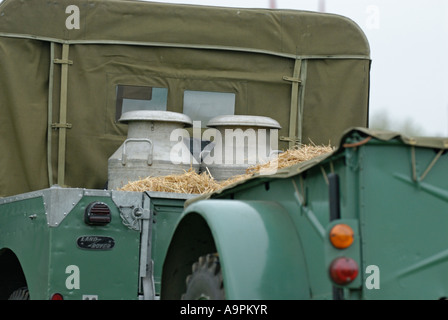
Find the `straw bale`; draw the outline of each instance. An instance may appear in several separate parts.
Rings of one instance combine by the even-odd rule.
[[[302,145],[301,147],[292,148],[281,153],[273,160],[267,163],[256,165],[248,168],[244,174],[234,176],[224,181],[217,181],[212,177],[208,171],[198,174],[191,168],[183,173],[157,177],[147,177],[137,181],[130,182],[119,190],[125,191],[136,191],[141,192],[148,191],[169,192],[193,194],[203,194],[213,192],[238,181],[246,179],[263,170],[267,170],[271,168],[281,169],[292,165],[312,159],[320,155],[328,153],[334,150],[331,146]]]

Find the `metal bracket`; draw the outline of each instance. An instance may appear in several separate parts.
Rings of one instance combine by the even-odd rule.
[[[151,199],[149,193],[145,192],[144,193],[120,191],[112,191],[112,198],[114,202],[120,209],[120,216],[124,225],[129,228],[140,232],[140,250],[139,273],[140,282],[139,283],[139,290],[144,293],[141,299],[148,300],[155,300],[155,290],[152,255],[151,251],[152,245],[152,228]]]
[[[155,300],[155,289],[153,268],[152,251],[151,253],[152,243],[152,226],[151,219],[150,202],[151,200],[149,194],[145,192],[143,195],[142,226],[141,240],[140,263],[140,274],[141,282],[143,290],[143,300]]]
[[[412,177],[413,181],[417,182],[418,181],[419,182],[424,181],[423,180],[434,166],[439,159],[442,155],[445,150],[444,149],[440,149],[439,151],[428,166],[427,167],[420,177],[417,176],[417,169],[416,160],[415,147],[413,144],[411,147],[411,155],[412,173]]]
[[[133,205],[125,206],[127,205],[121,205],[118,207],[120,211],[120,217],[122,220],[123,225],[124,225],[130,229],[133,230],[137,231],[141,231],[141,225],[140,221],[142,220],[141,216],[143,215],[142,210],[140,207],[136,207]]]
[[[122,221],[123,225],[132,230],[141,232],[141,221],[144,217],[144,212],[142,206],[142,194],[137,192],[130,192],[114,190],[112,192],[112,199],[117,207],[119,208],[120,213],[120,217]]]

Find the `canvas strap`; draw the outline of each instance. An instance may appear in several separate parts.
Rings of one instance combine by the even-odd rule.
[[[48,99],[48,103],[47,124],[48,122],[47,129],[47,166],[48,174],[49,186],[53,186],[53,181],[52,158],[52,130],[53,98],[53,94],[54,72],[54,50],[55,44],[51,41],[50,48],[50,63],[49,76]]]
[[[296,59],[294,67],[293,76],[291,77],[287,76],[283,76],[283,80],[292,82],[291,98],[290,115],[289,136],[287,137],[281,136],[280,140],[289,142],[289,148],[301,143],[302,139],[302,118],[303,110],[302,105],[300,102],[299,91],[301,83],[300,75],[302,66],[302,59]]]
[[[51,128],[59,130],[58,153],[58,168],[57,183],[61,186],[65,186],[65,166],[66,144],[66,129],[71,128],[71,124],[67,123],[67,102],[68,80],[68,70],[69,64],[72,64],[73,62],[69,60],[69,44],[63,44],[62,49],[62,59],[54,59],[54,63],[61,64],[61,78],[60,101],[59,119],[59,123],[53,123]]]

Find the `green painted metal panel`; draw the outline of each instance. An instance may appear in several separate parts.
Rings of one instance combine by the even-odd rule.
[[[152,256],[154,263],[154,273],[155,289],[157,293],[160,293],[161,279],[161,275],[165,258],[172,235],[184,208],[184,199],[174,199],[158,197],[153,197],[151,201],[151,209],[153,213],[152,236]]]
[[[99,299],[138,299],[138,270],[140,233],[130,229],[123,225],[118,208],[109,196],[83,196],[73,207],[56,226],[50,224],[43,196],[30,197],[24,196],[22,200],[20,197],[0,205],[0,217],[2,229],[0,233],[0,249],[6,248],[12,250],[19,260],[25,276],[32,300],[42,300],[49,299],[53,293],[61,293],[65,299],[82,299],[84,295],[95,296]],[[107,226],[93,226],[84,224],[84,213],[87,206],[94,201],[100,201],[105,203],[111,208],[112,220]],[[82,236],[106,236],[114,239],[114,247],[109,250],[95,250],[81,249],[77,244],[77,239]],[[57,191],[49,189],[49,193]],[[65,194],[63,189],[60,195]]]
[[[46,292],[40,288],[47,288],[49,276],[48,272],[50,251],[49,252],[50,234],[45,215],[45,210],[42,197],[36,197],[29,199],[3,204],[0,207],[1,230],[0,235],[0,249],[9,249],[16,254],[27,280],[30,291],[33,292],[33,298],[42,299],[46,299]],[[34,219],[29,218],[35,215]]]
[[[362,164],[360,171],[361,195],[360,217],[363,240],[363,255],[364,265],[377,265],[380,271],[380,290],[364,290],[364,298],[401,299],[437,299],[448,296],[448,278],[445,273],[448,268],[448,197],[448,154],[443,154],[422,181],[413,181],[412,155],[413,147],[407,146],[394,146],[383,144],[364,146],[359,152]],[[416,176],[420,178],[438,153],[437,149],[416,147],[415,152]]]
[[[329,222],[328,188],[322,170],[319,166],[308,169],[306,176],[295,175],[287,179],[277,179],[261,178],[250,182],[250,187],[235,188],[235,193],[230,191],[214,195],[215,198],[244,201],[266,201],[266,203],[273,203],[282,207],[291,224],[288,228],[293,228],[298,240],[296,244],[286,241],[284,250],[293,250],[295,257],[304,261],[307,278],[306,283],[306,299],[332,299],[332,288],[328,278],[328,274],[324,252],[328,240],[326,236],[326,228]],[[283,234],[280,230],[276,237],[272,237],[274,241],[284,242]],[[215,207],[208,209],[205,202],[203,211],[214,211]],[[235,213],[235,223],[239,223],[237,213]],[[329,170],[326,164],[323,170]],[[279,226],[279,230],[287,227]],[[269,211],[268,206],[263,211]]]
[[[195,212],[202,215],[211,229],[220,258],[223,274],[227,299],[308,299],[310,295],[308,281],[308,273],[301,250],[302,245],[288,213],[283,206],[278,203],[265,201],[210,200],[203,202],[198,202],[188,208],[187,212]]]
[[[344,294],[346,299],[437,299],[448,296],[448,278],[443,274],[447,267],[447,247],[448,237],[445,231],[448,227],[448,178],[448,167],[447,156],[439,146],[438,141],[433,141],[431,146],[426,146],[403,143],[400,138],[390,138],[385,140],[375,139],[356,147],[346,147],[318,164],[306,170],[305,186],[307,203],[305,207],[316,213],[319,205],[322,206],[322,215],[329,214],[329,201],[325,175],[332,171],[338,174],[340,178],[341,219],[329,224],[324,222],[326,238],[332,224],[349,222],[355,232],[355,241],[353,246],[344,250],[333,249],[327,238],[325,249],[326,260],[325,264],[327,269],[333,259],[339,256],[349,256],[359,263],[359,277],[347,287]],[[357,143],[365,138],[355,133],[346,139],[345,143]],[[315,248],[314,244],[307,242],[305,246]],[[437,159],[438,152],[442,155]]]
[[[341,140],[340,147],[325,157],[279,171],[276,175],[255,177],[218,192],[187,203],[191,207],[200,199],[202,214],[218,210],[214,204],[207,204],[207,199],[223,199],[222,206],[233,207],[227,204],[233,199],[248,205],[254,201],[278,204],[285,210],[294,226],[301,246],[300,253],[305,261],[311,298],[320,299],[332,298],[332,283],[328,274],[328,267],[333,259],[340,256],[352,257],[359,265],[359,274],[355,281],[344,287],[342,294],[345,299],[440,299],[448,296],[448,278],[446,272],[448,265],[447,233],[448,223],[448,165],[447,140],[431,138],[409,138],[393,132],[375,132],[364,129],[348,130]],[[354,244],[347,249],[333,249],[328,239],[329,230],[335,223],[346,223],[353,227],[355,238]],[[340,219],[330,222],[328,179],[329,173],[337,173],[340,183]],[[219,209],[222,216],[237,215],[229,210]],[[298,243],[290,242],[285,250],[297,247]],[[265,209],[267,215],[274,214],[268,205]],[[283,241],[279,232],[277,241]],[[256,240],[258,235],[250,235]]]
[[[50,255],[51,262],[49,271],[50,275],[48,290],[49,297],[53,292],[58,292],[68,299],[80,300],[85,295],[97,295],[100,300],[138,299],[138,278],[139,247],[140,233],[129,229],[124,226],[119,216],[119,210],[112,201],[110,197],[83,197],[57,228],[51,228]],[[101,201],[109,205],[112,211],[112,222],[105,226],[89,226],[84,223],[84,209],[93,201]],[[82,249],[77,246],[77,239],[82,236],[105,236],[112,237],[116,243],[111,250],[90,250]],[[68,288],[66,282],[71,273],[66,268],[70,266],[76,266],[79,270],[79,288]]]

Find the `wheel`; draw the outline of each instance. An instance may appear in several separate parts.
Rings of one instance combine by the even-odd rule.
[[[225,300],[225,293],[221,268],[218,254],[208,254],[200,257],[198,261],[193,264],[192,269],[192,273],[186,279],[186,291],[181,298],[183,300]]]
[[[11,294],[8,299],[9,300],[30,300],[28,288],[27,287],[23,287],[18,289],[17,289],[11,293]]]

